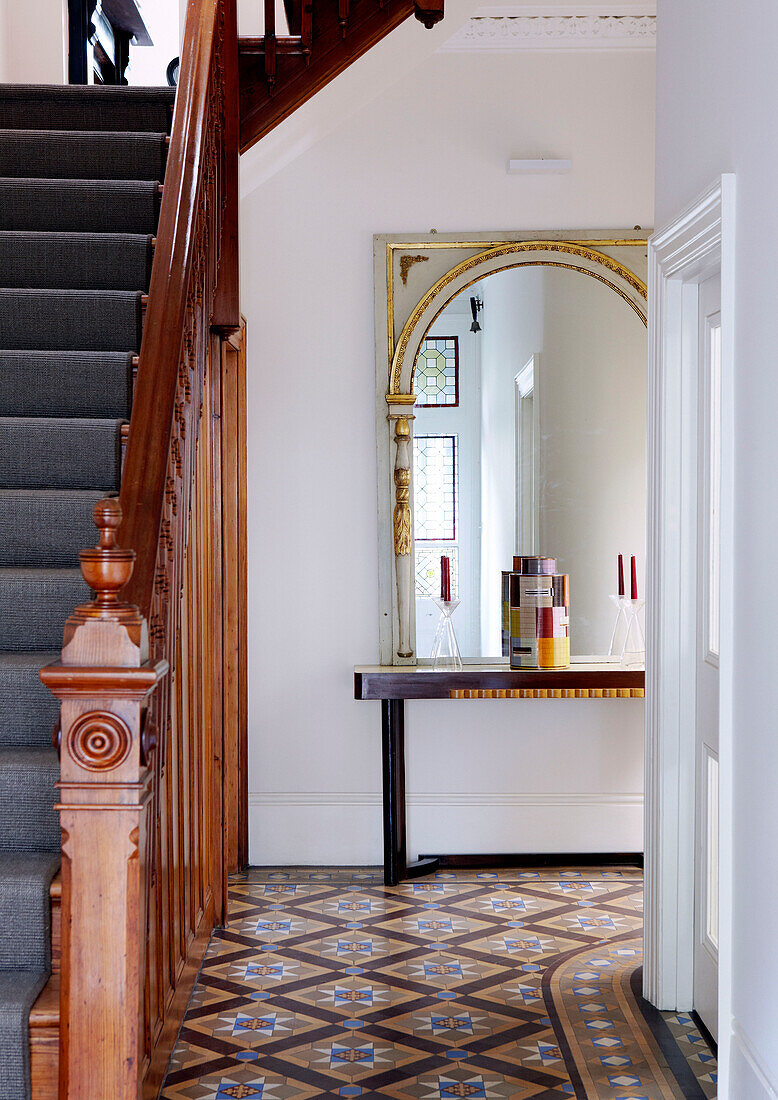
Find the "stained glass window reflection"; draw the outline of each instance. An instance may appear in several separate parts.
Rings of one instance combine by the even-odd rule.
[[[440,559],[442,554],[448,555],[450,564],[451,588],[451,594],[454,599],[458,598],[458,548],[454,546],[417,547],[416,552],[415,589],[417,597],[439,597],[441,592]]]
[[[458,406],[458,371],[459,367],[458,338],[454,337],[437,337],[425,339],[417,360],[416,373],[416,381],[417,407]]]
[[[422,435],[414,437],[414,531],[416,541],[452,541],[456,540],[457,464],[457,437],[453,435]]]

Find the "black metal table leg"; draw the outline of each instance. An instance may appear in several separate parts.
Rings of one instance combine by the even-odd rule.
[[[384,883],[388,886],[394,886],[405,877],[406,869],[405,774],[404,729],[404,701],[400,699],[382,700],[383,801],[384,865]]]
[[[388,886],[394,886],[404,879],[428,874],[438,868],[439,860],[433,857],[411,863],[407,863],[406,834],[404,710],[404,699],[382,700],[383,801],[384,859],[384,883]]]

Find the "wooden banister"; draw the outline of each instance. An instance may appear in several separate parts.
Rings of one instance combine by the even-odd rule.
[[[238,50],[235,0],[189,0],[181,67],[119,499],[104,500],[95,507],[100,546],[81,553],[82,571],[97,597],[67,620],[61,662],[42,670],[41,678],[61,701],[62,947],[59,1065],[61,1100],[149,1100],[156,1097],[211,928],[226,918],[226,871],[245,859],[245,749],[245,533],[244,343],[238,296]],[[227,826],[227,799],[237,824]]]
[[[198,229],[205,229],[201,193],[205,173],[216,173],[215,125],[223,110],[220,86],[214,78],[214,57],[218,31],[219,0],[189,0],[180,74],[151,281],[121,491],[123,521],[119,537],[122,545],[134,547],[138,559],[127,597],[148,617],[150,612],[169,459],[169,441],[173,427],[176,397],[192,270],[198,250],[203,264],[206,243],[198,237]]]

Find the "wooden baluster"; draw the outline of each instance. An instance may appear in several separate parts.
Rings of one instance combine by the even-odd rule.
[[[240,331],[241,319],[239,295],[239,247],[238,224],[239,192],[239,73],[237,11],[237,0],[223,0],[224,12],[224,41],[222,50],[224,95],[222,127],[221,186],[224,202],[216,296],[213,309],[212,324],[224,336]]]
[[[83,577],[97,595],[91,603],[78,607],[66,623],[61,663],[44,667],[40,677],[61,702],[59,810],[62,830],[62,985],[60,1015],[60,1096],[76,1100],[110,1097],[114,1100],[137,1100],[139,1093],[146,915],[145,808],[149,796],[148,741],[144,744],[142,713],[145,701],[167,671],[166,662],[148,663],[146,625],[137,608],[119,601],[119,593],[131,577],[135,554],[116,545],[116,532],[122,518],[118,500],[108,499],[96,503],[93,517],[101,535],[97,548],[80,553]]]
[[[275,13],[275,0],[265,0],[264,52],[265,74],[270,94],[272,95],[276,79],[276,58],[277,48]]]
[[[338,8],[339,20],[341,28],[342,37],[345,38],[346,36],[349,17],[349,0],[338,0]]]
[[[301,44],[305,58],[306,66],[310,63],[313,38],[313,0],[302,0],[301,25]]]

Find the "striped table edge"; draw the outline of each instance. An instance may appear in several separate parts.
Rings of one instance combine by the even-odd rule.
[[[481,689],[451,690],[448,696],[452,699],[584,699],[617,699],[644,698],[645,692],[643,688],[614,688],[574,689],[541,689],[489,690]]]

